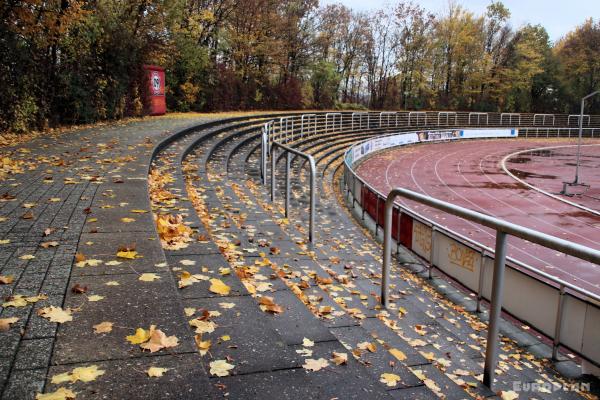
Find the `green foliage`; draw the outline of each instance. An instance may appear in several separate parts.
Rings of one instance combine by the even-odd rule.
[[[315,107],[322,108],[331,108],[334,106],[337,95],[338,87],[340,79],[340,75],[337,73],[335,65],[333,63],[326,61],[318,61],[312,66],[311,73],[311,81],[313,92],[313,99]]]

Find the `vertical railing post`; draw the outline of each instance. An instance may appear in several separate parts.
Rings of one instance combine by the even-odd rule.
[[[316,198],[315,200],[316,192],[316,166],[314,158],[310,155],[307,156],[309,162],[310,172],[310,209],[309,232],[309,240],[312,244],[314,240],[315,219],[316,207]]]
[[[273,202],[275,198],[275,179],[276,157],[276,150],[275,141],[271,147],[271,201]]]
[[[481,249],[481,256],[479,276],[478,283],[478,289],[476,305],[476,312],[479,313],[481,312],[481,304],[483,296],[483,291],[485,272],[485,249]]]
[[[397,228],[397,249],[396,253],[399,254],[400,248],[400,233],[401,221],[402,209],[400,206],[398,209]]]
[[[432,278],[432,271],[434,266],[435,246],[435,241],[437,233],[435,232],[437,231],[435,226],[431,226],[431,235],[430,256],[430,263],[428,271],[428,279],[431,280]]]
[[[504,277],[507,248],[507,233],[498,230],[496,233],[496,242],[494,258],[494,266],[491,298],[486,352],[484,370],[483,382],[487,387],[491,389],[494,381],[494,372],[497,362],[499,346],[499,329],[502,305],[504,286]]]
[[[379,204],[379,197],[377,194],[376,203],[375,220],[375,235],[377,238],[378,230],[378,218],[379,212],[378,208]]]
[[[553,360],[557,360],[558,354],[558,349],[560,344],[560,340],[563,316],[565,295],[565,286],[561,284],[559,291],[559,297],[556,316],[555,329],[553,341],[552,358]]]
[[[263,186],[266,186],[267,182],[267,175],[268,143],[268,127],[264,127],[263,129],[262,138],[262,149],[261,160],[262,178]]]
[[[286,151],[286,187],[285,208],[285,217],[289,219],[290,200],[290,196],[291,192],[290,187],[291,186],[290,181],[290,169],[291,153],[288,151]]]
[[[391,236],[392,216],[392,212],[395,195],[393,190],[388,196],[385,203],[384,218],[384,230],[383,253],[382,279],[381,296],[381,302],[384,307],[387,308],[389,304],[388,290],[389,288],[389,280],[391,257]]]

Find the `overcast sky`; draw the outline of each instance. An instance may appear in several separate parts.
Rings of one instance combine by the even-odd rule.
[[[595,22],[600,19],[600,0],[502,0],[503,4],[511,11],[511,23],[516,28],[527,23],[543,25],[549,33],[551,40],[557,40],[578,25],[584,22],[587,18],[593,17]],[[383,7],[387,4],[393,4],[397,2],[388,0],[320,0],[321,5],[336,3],[341,3],[355,10],[366,11]],[[448,0],[415,0],[414,2],[435,13],[442,11],[447,8]],[[457,2],[477,14],[482,14],[491,0],[458,0]]]

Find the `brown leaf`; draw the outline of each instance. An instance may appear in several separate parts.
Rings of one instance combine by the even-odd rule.
[[[79,284],[75,284],[71,289],[72,292],[76,294],[82,294],[87,292],[88,291],[88,287],[86,286],[82,286]]]
[[[32,211],[29,211],[27,212],[20,217],[23,219],[33,219],[34,217],[34,215]]]

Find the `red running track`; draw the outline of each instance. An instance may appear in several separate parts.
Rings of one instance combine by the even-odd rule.
[[[560,145],[550,147],[546,146],[541,149],[536,149],[513,155],[506,160],[506,166],[508,170],[520,179],[537,188],[553,194],[560,194],[563,188],[563,182],[574,182],[577,151],[578,147],[574,145]],[[587,186],[574,186],[568,187],[568,193],[572,195],[568,200],[593,210],[600,212],[600,144],[586,143],[581,147],[580,158],[579,181]],[[548,171],[548,173],[540,173],[540,171]]]
[[[392,187],[403,187],[477,211],[484,213],[567,240],[600,250],[600,217],[553,198],[527,187],[504,172],[500,162],[508,155],[523,150],[562,145],[573,145],[575,141],[566,139],[494,139],[490,140],[471,140],[415,145],[392,149],[375,155],[359,165],[357,171],[358,175],[381,192],[387,195]],[[508,255],[514,258],[594,293],[600,294],[600,266],[509,236]],[[397,198],[398,202],[424,216],[452,230],[487,246],[494,248],[495,231],[408,200]],[[536,174],[554,177],[560,183],[554,163],[536,163]],[[589,146],[587,153],[594,151],[596,156],[600,156],[600,146]],[[600,144],[600,140],[585,140],[585,144]]]

